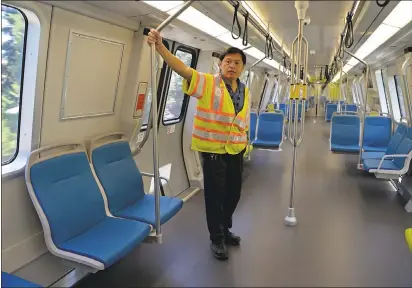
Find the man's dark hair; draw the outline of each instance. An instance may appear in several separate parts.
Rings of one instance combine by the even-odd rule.
[[[226,50],[220,55],[220,61],[224,61],[223,60],[227,55],[232,54],[240,54],[242,59],[243,64],[246,65],[246,56],[244,52],[240,49],[235,47],[231,47]]]

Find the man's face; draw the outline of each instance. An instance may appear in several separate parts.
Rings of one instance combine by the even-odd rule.
[[[238,52],[233,54],[229,54],[225,56],[225,57],[220,64],[220,67],[223,77],[230,80],[236,80],[240,76],[243,71],[244,67],[241,56]]]

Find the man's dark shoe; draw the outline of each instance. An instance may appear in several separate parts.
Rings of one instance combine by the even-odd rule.
[[[228,259],[228,251],[226,246],[224,242],[223,241],[218,243],[213,243],[213,241],[210,245],[210,247],[215,258],[216,258],[220,260],[224,260]]]
[[[235,246],[240,245],[241,238],[233,233],[229,231],[225,234],[225,242],[227,245],[231,245]]]

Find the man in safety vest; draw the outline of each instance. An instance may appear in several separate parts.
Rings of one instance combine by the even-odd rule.
[[[201,152],[203,160],[204,190],[207,223],[210,235],[211,249],[215,257],[222,260],[228,258],[228,251],[226,245],[240,245],[240,237],[228,231],[232,226],[232,216],[240,198],[242,179],[243,154],[247,145],[247,136],[249,117],[248,89],[240,82],[239,78],[246,64],[246,57],[243,51],[234,47],[228,49],[220,56],[220,73],[213,75],[199,72],[187,66],[170,52],[162,43],[162,39],[158,31],[152,28],[148,34],[148,44],[155,44],[156,49],[171,69],[184,78],[183,83],[183,92],[198,99],[192,135],[192,149]]]

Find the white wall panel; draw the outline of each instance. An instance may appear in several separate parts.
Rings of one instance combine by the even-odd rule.
[[[43,121],[41,140],[41,146],[62,141],[84,140],[92,135],[111,131],[118,130],[120,125],[120,110],[130,56],[133,32],[127,29],[60,9],[55,7],[51,28],[50,47],[46,80],[46,88],[44,98]],[[124,44],[124,48],[116,96],[114,115],[110,115],[88,118],[61,120],[60,118],[62,99],[64,88],[67,50],[70,37],[70,30],[81,31],[86,34]],[[98,88],[88,89],[88,93],[81,93],[82,88],[86,83],[82,81],[72,83],[74,93],[83,94],[74,96],[76,101],[70,104],[71,111],[86,113],[95,111],[80,110],[85,109],[94,103],[94,108],[102,111],[107,108],[106,97]],[[82,66],[78,67],[76,77],[83,77],[92,81],[89,75],[93,69],[86,65],[92,65],[91,61],[85,61]],[[96,64],[95,70],[102,64],[108,70],[118,70],[118,63],[111,59],[106,59]],[[105,87],[105,83],[90,82],[89,85]]]

